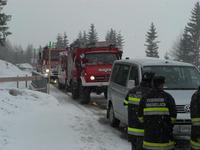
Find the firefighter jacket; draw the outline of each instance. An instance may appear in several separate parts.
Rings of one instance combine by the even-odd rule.
[[[140,122],[138,118],[138,111],[139,103],[141,99],[142,96],[150,90],[150,88],[146,87],[141,84],[141,86],[138,86],[130,90],[127,95],[124,101],[124,105],[128,108],[128,134],[129,140],[133,140],[130,138],[134,138],[134,136],[143,136],[144,134],[143,123]]]
[[[176,112],[176,107],[175,102],[172,96],[161,89],[154,88],[145,96],[141,99],[139,106],[139,113],[138,111],[139,120],[144,123],[144,135],[143,148],[152,150],[156,149],[157,150],[170,150],[174,148],[173,133],[173,124],[175,121],[177,115]]]
[[[191,147],[192,149],[196,149],[200,150],[200,90],[199,90],[195,92],[192,97],[190,105],[191,117],[192,122],[191,135],[191,139],[190,144],[191,142]]]

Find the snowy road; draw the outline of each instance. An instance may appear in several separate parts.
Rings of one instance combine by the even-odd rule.
[[[106,110],[100,108],[93,105],[82,105],[80,104],[76,101],[72,100],[70,96],[65,93],[60,91],[56,88],[52,86],[50,93],[52,95],[57,98],[59,102],[70,116],[66,117],[66,120],[67,118],[69,123],[68,125],[70,129],[67,129],[75,132],[72,134],[77,134],[79,139],[75,139],[77,148],[81,150],[114,150],[112,149],[119,150],[130,150],[131,148],[130,143],[127,141],[125,133],[119,129],[115,129],[109,126],[109,122],[106,118]],[[101,106],[105,107],[105,100],[102,96],[97,96],[99,97],[93,97],[94,103],[95,105],[95,102],[101,104]],[[100,103],[97,101],[104,101],[104,102]],[[69,137],[74,138],[70,134]],[[70,120],[68,119],[71,118]]]
[[[86,145],[82,147],[79,149],[87,150],[91,149],[108,150],[116,149],[131,150],[130,143],[127,142],[127,139],[124,131],[120,131],[120,129],[118,129],[110,127],[108,120],[106,118],[106,102],[103,96],[104,95],[98,96],[94,95],[93,94],[91,99],[92,103],[89,105],[81,105],[76,101],[72,100],[71,95],[68,93],[62,92],[60,91],[56,88],[52,86],[51,93],[51,95],[55,96],[58,99],[59,103],[63,105],[67,110],[67,107],[71,107],[78,110],[83,116],[84,117],[73,115],[77,120],[80,124],[76,126],[72,127],[82,132],[80,132],[81,137],[79,138],[80,142],[85,144]],[[186,142],[181,141],[177,146],[176,150],[189,150],[188,144],[185,144],[188,142]]]

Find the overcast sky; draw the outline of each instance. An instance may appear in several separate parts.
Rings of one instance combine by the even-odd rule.
[[[111,28],[121,32],[125,40],[124,53],[124,57],[128,56],[133,58],[145,56],[145,48],[144,44],[145,40],[145,35],[149,28],[151,22],[154,22],[158,33],[158,40],[160,41],[159,48],[159,54],[162,58],[167,50],[168,52],[172,47],[177,38],[183,30],[191,15],[191,11],[198,0],[8,0],[8,3],[4,10],[8,14],[12,14],[12,19],[9,25],[12,35],[8,38],[14,45],[21,45],[25,48],[29,44],[33,44],[36,48],[40,45],[45,46],[50,41],[55,41],[58,33],[66,32],[71,43],[77,36],[79,32],[84,30],[88,31],[90,24],[94,23],[99,36],[100,40],[104,40],[107,31]]]

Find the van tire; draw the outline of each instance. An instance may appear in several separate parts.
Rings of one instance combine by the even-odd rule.
[[[118,127],[120,123],[120,119],[119,121],[116,117],[115,119],[114,110],[112,105],[112,103],[108,109],[108,118],[111,126],[114,127]]]

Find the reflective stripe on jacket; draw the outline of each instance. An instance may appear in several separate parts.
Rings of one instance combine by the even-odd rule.
[[[140,136],[144,136],[144,129],[134,128],[128,127],[128,134],[133,135]]]
[[[147,107],[149,108],[144,108],[144,115],[169,115],[169,109],[166,107]]]
[[[198,142],[191,140],[190,139],[191,148],[198,150],[200,149],[200,141]]]
[[[171,141],[167,143],[155,143],[151,142],[143,141],[143,148],[145,148],[151,150],[170,150],[174,148],[175,143]]]
[[[195,126],[200,126],[200,118],[192,118],[192,125]]]

